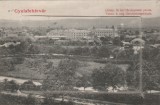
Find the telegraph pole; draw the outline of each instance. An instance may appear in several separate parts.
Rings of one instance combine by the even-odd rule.
[[[143,98],[143,72],[142,67],[143,69],[142,64],[143,66],[143,62],[142,58],[143,60],[142,55],[142,43],[140,43],[140,52],[139,59],[140,63],[138,64],[140,64],[139,73],[139,90]],[[140,38],[142,39],[143,34],[142,29],[142,17],[140,17]]]

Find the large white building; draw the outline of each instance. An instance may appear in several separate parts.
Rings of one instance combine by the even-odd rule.
[[[65,37],[66,30],[54,29],[56,30],[51,30],[51,31],[47,33],[47,37],[53,38],[54,39],[61,38],[65,38],[66,36]]]
[[[111,37],[116,37],[117,35],[117,30],[115,29],[109,28],[111,29],[106,28],[102,28],[100,29],[96,29],[86,30],[70,29],[60,30],[62,29],[56,29],[51,31],[47,33],[47,37],[54,38],[63,38],[75,40],[82,39],[90,39],[94,37],[94,36],[101,37],[108,37],[106,36]]]
[[[91,32],[88,30],[83,30],[71,29],[67,29],[65,30],[53,30],[47,33],[47,36],[51,38],[63,38],[61,37],[68,39],[73,39],[77,40],[78,39],[87,38],[89,33]]]
[[[96,29],[92,30],[95,35],[95,36],[100,37],[114,37],[115,35],[116,34],[114,29],[110,28],[105,28],[107,29],[102,28],[100,29]]]
[[[84,39],[82,38],[88,39],[90,31],[88,30],[79,30],[75,29],[71,29],[67,31],[69,32],[66,34],[66,38],[72,39],[76,39],[74,40],[79,39]]]

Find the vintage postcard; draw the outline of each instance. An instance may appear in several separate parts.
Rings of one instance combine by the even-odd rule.
[[[160,105],[160,0],[0,0],[0,105]]]

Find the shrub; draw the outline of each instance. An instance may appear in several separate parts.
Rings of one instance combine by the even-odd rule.
[[[160,94],[155,94],[151,93],[153,94],[145,94],[145,99],[144,104],[147,105],[159,105],[160,103]]]
[[[24,104],[29,105],[35,105],[36,103],[36,101],[34,97],[33,97],[30,93],[24,102]]]
[[[42,105],[52,105],[56,102],[53,101],[55,100],[50,97],[46,97],[44,100],[44,102],[42,102]]]
[[[102,101],[108,101],[117,103],[121,103],[134,104],[139,104],[143,103],[143,101],[141,95],[138,93],[114,93],[100,92],[96,93],[90,92],[78,92],[74,91],[76,92],[71,91],[69,92],[70,91],[64,92],[57,91],[55,92],[49,93],[47,94],[52,94],[53,97],[58,97],[63,95],[77,98],[86,99],[90,99]]]

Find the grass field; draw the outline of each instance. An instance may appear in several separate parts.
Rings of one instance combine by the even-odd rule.
[[[1,75],[5,76],[16,77],[20,78],[33,79],[39,79],[37,80],[41,79],[40,80],[45,78],[45,75],[37,71],[31,70],[31,69],[26,67],[22,65],[17,65],[16,68],[18,68],[12,71],[9,71],[1,73]]]

